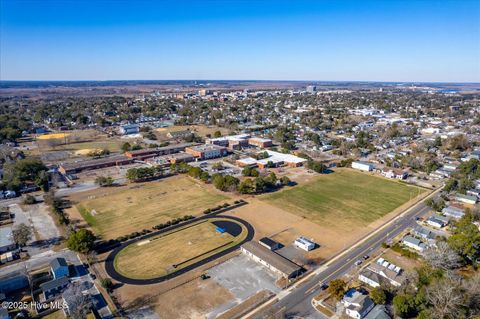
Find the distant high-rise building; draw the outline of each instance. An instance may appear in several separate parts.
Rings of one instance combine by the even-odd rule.
[[[310,85],[306,87],[306,91],[310,93],[313,93],[317,91],[317,87],[312,85]]]
[[[205,96],[213,94],[212,90],[205,89],[201,89],[200,91],[199,89],[199,95],[201,96]]]

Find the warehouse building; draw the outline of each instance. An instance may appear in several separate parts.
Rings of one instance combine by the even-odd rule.
[[[299,266],[291,261],[256,242],[251,241],[244,244],[241,248],[242,253],[246,255],[256,262],[260,263],[266,267],[270,270],[288,279],[294,278],[300,275],[303,269]]]
[[[123,155],[115,155],[111,156],[102,158],[81,161],[70,163],[60,164],[59,171],[63,174],[73,174],[81,172],[81,171],[98,169],[103,168],[117,166],[126,165],[132,163],[134,160]]]
[[[193,155],[193,156],[202,160],[216,158],[224,156],[228,155],[227,154],[227,148],[213,144],[207,144],[205,145],[201,145],[189,147],[188,146],[185,150],[186,153]]]
[[[154,148],[137,150],[133,151],[127,151],[125,154],[127,157],[142,160],[159,156],[173,154],[185,151],[186,148],[191,146],[198,145],[197,143],[180,143],[182,144],[167,145],[169,146]]]
[[[372,171],[374,168],[375,167],[373,163],[371,163],[363,161],[356,161],[352,162],[352,168],[364,171]]]

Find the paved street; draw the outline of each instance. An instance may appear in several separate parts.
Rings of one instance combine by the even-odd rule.
[[[323,318],[311,305],[311,299],[320,293],[320,287],[322,283],[327,283],[333,279],[341,277],[345,274],[353,267],[356,260],[360,259],[365,255],[370,255],[375,251],[380,248],[382,243],[391,240],[407,228],[415,225],[417,217],[425,214],[431,209],[421,201],[378,232],[359,245],[351,249],[339,258],[330,263],[317,269],[310,278],[298,286],[294,286],[283,292],[278,296],[280,300],[273,305],[273,312],[285,310],[286,318],[302,317],[305,318]],[[256,318],[262,318],[261,313],[259,313]],[[271,309],[269,306],[264,309]]]

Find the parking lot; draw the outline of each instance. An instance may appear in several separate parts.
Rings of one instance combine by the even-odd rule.
[[[210,269],[207,274],[211,276],[211,280],[214,280],[227,289],[234,295],[234,299],[216,308],[207,315],[207,318],[214,318],[219,314],[242,302],[251,296],[262,290],[269,290],[276,294],[282,290],[275,284],[277,277],[266,268],[250,259],[246,256],[242,254]]]

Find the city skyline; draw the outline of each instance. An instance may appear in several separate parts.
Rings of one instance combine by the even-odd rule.
[[[480,5],[475,1],[410,1],[368,2],[301,1],[293,3],[284,1],[240,2],[231,1],[183,2],[181,4],[119,1],[114,8],[111,1],[91,2],[48,1],[41,4],[34,1],[1,1],[0,6],[0,65],[0,80],[247,80],[413,82],[480,82],[480,44],[479,19]]]

